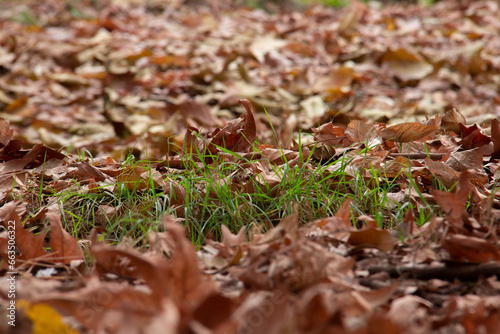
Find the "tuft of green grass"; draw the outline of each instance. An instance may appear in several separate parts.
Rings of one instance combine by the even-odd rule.
[[[242,227],[250,228],[255,225],[268,229],[278,224],[286,215],[290,214],[294,203],[298,203],[302,223],[334,215],[342,203],[348,198],[352,199],[353,216],[366,215],[373,216],[381,227],[392,228],[399,224],[408,210],[415,210],[414,204],[406,202],[393,202],[387,194],[398,191],[397,177],[390,179],[369,163],[369,170],[362,169],[353,175],[350,166],[355,158],[362,157],[368,161],[370,150],[364,150],[353,156],[345,154],[326,163],[319,163],[313,160],[314,147],[310,152],[300,149],[298,161],[288,161],[284,150],[279,148],[283,165],[270,165],[270,175],[279,181],[272,185],[265,182],[262,175],[249,173],[243,166],[263,162],[263,158],[247,159],[220,146],[222,156],[216,156],[197,151],[191,156],[186,157],[186,168],[163,176],[166,188],[154,187],[153,168],[150,161],[136,161],[130,156],[123,164],[124,168],[141,167],[146,168],[149,179],[135,181],[131,184],[122,182],[97,188],[92,191],[82,191],[76,185],[54,194],[60,207],[65,228],[76,237],[85,238],[94,227],[101,226],[104,230],[102,237],[109,242],[116,243],[126,239],[132,240],[135,246],[147,246],[147,235],[152,231],[161,231],[161,218],[168,213],[184,220],[188,236],[195,245],[202,245],[207,237],[221,239],[220,226],[224,224],[235,233]],[[430,212],[416,211],[415,215],[421,224],[430,218]],[[115,214],[110,217],[98,213],[102,206],[114,207]],[[253,185],[251,193],[237,187],[238,179]],[[262,152],[255,146],[254,151],[262,156]],[[179,196],[179,189],[183,190],[184,196]]]
[[[437,206],[429,204],[416,181],[412,177],[410,163],[395,175],[389,176],[383,167],[377,165],[378,159],[367,142],[361,149],[355,147],[339,156],[334,156],[320,162],[315,154],[318,143],[305,150],[301,144],[299,135],[298,157],[291,161],[287,157],[287,151],[281,147],[276,148],[281,161],[278,165],[267,161],[258,145],[254,144],[252,158],[246,158],[221,146],[217,147],[219,153],[215,154],[197,149],[183,158],[185,165],[183,169],[171,169],[161,174],[162,185],[158,184],[158,174],[155,161],[136,159],[131,153],[121,165],[123,173],[140,168],[141,177],[118,177],[114,184],[102,184],[92,189],[83,189],[76,179],[60,192],[45,187],[43,179],[38,180],[40,189],[37,201],[39,207],[56,199],[60,209],[64,226],[72,235],[80,239],[87,239],[94,228],[100,228],[101,239],[111,243],[127,242],[135,247],[148,248],[148,234],[163,230],[162,217],[171,214],[183,221],[188,238],[196,245],[202,245],[207,237],[215,239],[221,239],[221,224],[226,225],[234,234],[242,227],[249,229],[256,226],[264,231],[271,228],[292,212],[295,202],[299,207],[299,216],[302,223],[334,215],[346,199],[351,199],[351,223],[356,226],[355,218],[361,215],[371,216],[381,228],[397,228],[409,210],[413,211],[416,222],[421,226],[440,210]],[[90,163],[94,160],[89,152],[81,151],[76,160],[81,163]],[[260,164],[265,167],[265,173],[253,173],[249,167]],[[395,194],[404,190],[404,200],[395,200]],[[436,189],[445,189],[436,178],[433,185]],[[206,140],[197,134],[197,141]],[[112,212],[104,215],[107,208]],[[416,203],[415,198],[423,204]]]

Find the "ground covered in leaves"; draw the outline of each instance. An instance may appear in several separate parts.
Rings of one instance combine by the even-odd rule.
[[[495,1],[441,1],[427,8],[411,5],[378,6],[355,2],[343,9],[318,7],[274,13],[210,2],[107,1],[0,1],[0,221],[4,227],[0,233],[1,279],[0,284],[1,332],[25,333],[500,333],[499,199],[500,157],[500,5]]]

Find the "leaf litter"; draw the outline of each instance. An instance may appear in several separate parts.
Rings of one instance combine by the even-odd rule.
[[[8,272],[16,270],[17,332],[54,333],[66,332],[199,333],[372,333],[374,328],[384,333],[500,332],[498,223],[500,218],[498,189],[500,140],[498,98],[499,26],[494,18],[500,9],[495,1],[457,2],[443,0],[430,7],[391,5],[378,10],[357,2],[341,10],[317,7],[271,15],[263,11],[227,7],[210,2],[196,11],[179,3],[81,4],[70,12],[61,0],[10,6],[11,2],[2,2],[0,45],[0,203],[0,255],[3,259],[0,303],[7,308]],[[179,172],[209,170],[228,164],[236,167],[215,175],[212,181],[231,190],[231,196],[263,192],[277,200],[287,191],[286,186],[295,176],[287,172],[298,167],[329,186],[339,203],[330,203],[335,212],[312,221],[298,202],[271,221],[255,221],[239,228],[220,224],[221,238],[208,239],[198,248],[187,238],[193,235],[191,218],[184,209],[191,196]],[[132,232],[117,240],[105,240],[105,226],[126,209],[112,202],[98,203],[99,212],[86,227],[69,225],[65,204],[53,194],[68,190],[80,195],[147,192],[158,189],[169,196],[173,215],[163,215],[160,225],[146,232],[144,241],[134,240]],[[368,215],[363,198],[383,184],[391,190],[370,200],[383,201],[386,211]],[[223,205],[204,180],[194,185],[212,204]],[[9,225],[15,230],[15,263],[9,268]],[[387,217],[405,202],[410,209],[395,222]],[[118,162],[132,155],[140,162],[130,164]],[[366,186],[359,194],[356,181]]]

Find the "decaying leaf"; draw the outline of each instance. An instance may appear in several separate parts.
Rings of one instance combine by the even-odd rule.
[[[443,247],[447,250],[453,260],[463,261],[476,263],[480,263],[500,260],[500,252],[497,246],[490,241],[471,236],[459,235],[453,235],[446,238],[443,243]]]
[[[438,131],[438,128],[432,125],[426,125],[421,123],[415,122],[405,123],[391,126],[381,131],[382,138],[385,140],[389,140],[395,142],[410,142],[422,139]]]
[[[393,49],[389,48],[383,56],[382,61],[393,75],[404,81],[423,79],[432,72],[434,68],[433,65],[427,62],[417,53],[406,48]]]
[[[67,264],[71,263],[72,260],[78,260],[83,259],[84,255],[80,245],[77,240],[70,235],[63,227],[60,219],[60,215],[56,213],[49,212],[47,216],[50,222],[51,229],[50,232],[50,239],[51,253],[57,258],[59,262]]]
[[[352,231],[347,242],[351,245],[358,247],[370,247],[379,249],[379,250],[387,252],[393,249],[396,241],[395,239],[389,231],[371,227],[362,230],[356,231]]]
[[[464,116],[455,109],[451,109],[446,112],[442,119],[441,126],[448,131],[452,131],[459,135],[461,134],[461,129],[459,125],[460,124],[464,125],[466,124],[466,120]]]

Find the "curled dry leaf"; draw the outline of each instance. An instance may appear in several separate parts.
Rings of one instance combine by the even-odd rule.
[[[483,160],[482,155],[478,148],[470,150],[460,151],[452,153],[446,162],[447,165],[451,167],[455,170],[459,172],[463,172],[469,169],[477,170],[481,170],[483,167]]]
[[[460,143],[464,149],[468,149],[479,148],[490,143],[491,142],[491,138],[483,134],[480,127],[476,124],[469,127],[464,126],[466,125],[459,124],[461,129],[461,133],[462,139]]]
[[[441,126],[446,130],[448,131],[452,131],[459,135],[460,135],[462,131],[460,126],[459,124],[465,125],[466,121],[465,117],[454,108],[452,109],[447,111],[443,117],[441,122]]]
[[[208,146],[209,151],[214,155],[217,151],[217,146],[223,147],[234,152],[240,152],[245,153],[249,151],[257,137],[257,131],[254,112],[251,102],[245,99],[241,99],[239,102],[247,111],[243,116],[236,120],[230,122],[223,128],[214,132],[214,136],[209,145]]]

